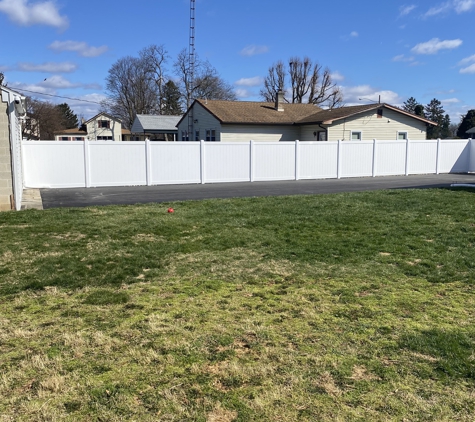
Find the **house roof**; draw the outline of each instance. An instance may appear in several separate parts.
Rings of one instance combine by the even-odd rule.
[[[176,126],[183,116],[171,115],[150,115],[138,114],[135,118],[131,129],[131,133],[173,133],[177,132]]]
[[[291,104],[287,103],[283,104],[284,111],[277,111],[273,103],[265,102],[223,101],[225,100],[207,100],[197,99],[193,104],[198,103],[207,110],[222,123],[229,124],[293,124],[297,121],[312,114],[321,109],[313,104]],[[177,125],[182,121],[184,116]]]
[[[301,119],[296,123],[303,124],[331,124],[335,121],[351,117],[364,112],[374,110],[381,108],[386,108],[400,113],[432,125],[437,126],[437,124],[429,120],[405,111],[385,103],[378,104],[373,104],[350,106],[332,109],[333,110],[323,110],[318,112],[311,116]]]
[[[131,131],[127,129],[123,128],[121,130],[122,135],[130,135],[131,133]]]
[[[112,120],[119,122],[121,122],[121,120],[105,112],[101,112],[91,118],[84,123],[86,124],[92,121],[97,119],[100,116],[105,116]]]
[[[475,133],[475,127],[472,128],[466,131],[466,133],[470,134]]]
[[[59,131],[55,131],[54,134],[57,135],[69,135],[67,136],[76,135],[82,135],[86,136],[87,134],[87,132],[83,130],[81,130],[77,128],[72,128],[74,129],[67,129]]]

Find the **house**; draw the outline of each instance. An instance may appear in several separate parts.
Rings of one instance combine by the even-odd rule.
[[[472,128],[467,131],[466,130],[466,134],[468,134],[470,138],[474,138],[475,136],[475,127],[473,128]]]
[[[22,190],[21,147],[21,140],[22,132],[21,128],[22,120],[26,116],[25,100],[24,96],[4,86],[0,86],[0,211],[15,209],[20,210]]]
[[[177,127],[176,127],[182,116],[166,115],[150,115],[138,114],[135,118],[131,129],[132,139],[137,141],[146,139],[147,138],[153,141],[176,141],[178,133]]]
[[[59,132],[55,132],[55,140],[60,141],[90,140],[95,141],[107,140],[114,141],[123,141],[123,131],[121,121],[105,112],[101,112],[87,121],[83,123],[79,129],[67,129]]]
[[[180,141],[197,140],[232,142],[255,140],[260,141],[305,141],[370,140],[375,139],[388,140],[399,139],[426,140],[427,126],[437,124],[388,104],[372,104],[343,107],[331,110],[324,110],[311,104],[284,104],[283,93],[278,93],[276,104],[261,102],[254,102],[195,100],[177,126]]]

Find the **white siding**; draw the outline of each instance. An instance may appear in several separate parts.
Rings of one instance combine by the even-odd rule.
[[[193,121],[197,120],[197,123],[193,123],[193,132],[190,136],[189,140],[194,142],[195,138],[195,131],[199,130],[200,134],[200,140],[206,140],[206,130],[216,130],[216,141],[220,141],[221,124],[217,118],[216,118],[203,107],[199,103],[194,103],[193,110]],[[177,140],[180,141],[182,140],[182,132],[188,132],[188,114],[185,115],[178,127],[178,133]]]
[[[363,140],[381,139],[388,140],[397,140],[397,136],[398,132],[407,132],[409,140],[426,140],[426,124],[416,119],[383,107],[383,114],[382,118],[378,118],[376,109],[360,114],[355,117],[351,117],[337,122],[328,128],[328,141],[345,140],[351,140],[351,131],[361,131]]]
[[[300,132],[300,128],[296,126],[260,125],[223,125],[221,139],[224,142],[249,142],[250,140],[271,142],[292,141],[299,139]]]
[[[87,125],[87,132],[89,140],[96,140],[100,137],[107,137],[111,136],[113,141],[122,141],[122,127],[120,122],[116,120],[111,119],[106,115],[101,114],[96,116],[94,120],[90,121]],[[97,121],[102,120],[110,121],[110,128],[99,128]]]

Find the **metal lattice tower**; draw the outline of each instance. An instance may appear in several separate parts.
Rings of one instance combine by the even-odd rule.
[[[190,20],[189,43],[189,58],[188,81],[188,89],[187,108],[189,109],[192,103],[192,93],[194,86],[194,81],[195,61],[196,57],[195,50],[195,20],[196,0],[190,0]],[[194,135],[193,130],[193,114],[192,110],[189,110],[188,117],[188,138],[190,141],[193,140]]]

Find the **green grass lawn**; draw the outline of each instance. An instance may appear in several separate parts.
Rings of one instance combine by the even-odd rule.
[[[321,421],[473,421],[475,412],[475,272],[475,201],[474,190],[406,190],[311,196],[174,202],[175,214],[167,214],[168,204],[0,213],[0,421]]]

